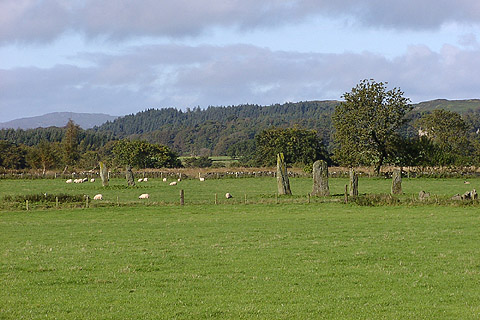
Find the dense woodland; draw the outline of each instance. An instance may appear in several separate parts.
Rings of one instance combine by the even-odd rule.
[[[264,145],[270,143],[262,140],[267,130],[294,128],[301,131],[289,132],[309,137],[313,131],[322,147],[315,147],[317,156],[335,162],[335,158],[330,157],[334,150],[332,116],[339,101],[310,101],[305,102],[278,104],[269,106],[245,105],[222,107],[194,108],[183,111],[172,108],[160,109],[150,109],[134,114],[128,115],[89,130],[84,130],[75,125],[75,156],[69,161],[65,155],[68,127],[60,128],[54,127],[25,130],[4,129],[0,130],[0,167],[7,169],[21,169],[30,168],[47,170],[51,168],[77,168],[91,169],[97,167],[99,159],[115,165],[113,148],[118,140],[137,140],[167,146],[172,154],[186,156],[205,156],[228,155],[241,159],[245,165],[266,165],[271,163],[261,163],[263,149],[258,144],[261,140]],[[471,109],[479,105],[477,100],[460,102],[464,108],[456,114],[461,122],[461,130],[454,133],[463,135],[462,139],[457,139],[448,159],[440,159],[433,156],[432,146],[418,137],[418,130],[422,119],[427,115],[435,113],[435,109],[451,109],[444,106],[445,100],[438,101],[416,105],[406,116],[407,121],[400,129],[401,135],[415,145],[406,145],[406,152],[423,154],[423,158],[409,159],[412,165],[416,161],[421,165],[476,164],[480,157],[480,143],[478,131],[480,127],[480,108]],[[443,148],[453,142],[439,139],[437,144],[443,143]],[[41,154],[48,149],[49,158]],[[451,118],[451,114],[442,115]],[[298,138],[291,136],[292,141]]]

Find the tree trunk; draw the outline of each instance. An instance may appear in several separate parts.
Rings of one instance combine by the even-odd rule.
[[[291,195],[292,193],[290,188],[288,174],[286,164],[284,160],[284,156],[283,153],[279,153],[281,154],[277,154],[277,178],[278,194],[283,195]]]
[[[328,183],[328,167],[326,162],[322,160],[317,160],[313,165],[313,186],[312,195],[317,196],[328,196],[330,195]]]

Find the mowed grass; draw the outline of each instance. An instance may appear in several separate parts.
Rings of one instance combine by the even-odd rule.
[[[0,319],[285,319],[478,319],[480,315],[480,213],[478,208],[428,206],[416,207],[359,207],[351,204],[331,203],[292,204],[149,206],[122,207],[58,210],[14,211],[0,212]]]
[[[10,207],[0,215],[0,319],[33,319],[46,318],[69,319],[250,319],[477,319],[480,315],[480,232],[480,209],[474,206],[464,207],[425,205],[417,206],[363,207],[340,203],[347,179],[330,179],[330,190],[336,203],[321,203],[324,199],[312,198],[312,203],[306,204],[306,195],[312,189],[312,180],[304,178],[291,179],[293,197],[279,197],[279,204],[275,204],[276,183],[274,178],[238,178],[240,179],[184,180],[174,187],[156,178],[126,189],[124,179],[112,180],[109,188],[103,188],[100,183],[67,184],[62,180],[0,180],[0,196],[42,193],[103,194],[105,200],[88,209],[50,209],[30,203],[30,211],[15,211]],[[446,198],[478,187],[480,179],[470,179],[466,185],[463,179],[403,179],[404,197],[412,197],[422,190]],[[391,180],[360,177],[360,193],[389,193]],[[180,188],[185,190],[186,206],[178,206]],[[150,199],[141,202],[137,196],[142,193],[150,193]],[[227,191],[235,197],[229,200],[222,197]],[[214,193],[218,194],[218,205],[213,205]]]

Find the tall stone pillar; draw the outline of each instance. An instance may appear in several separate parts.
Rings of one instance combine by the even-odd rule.
[[[278,194],[281,195],[291,195],[292,193],[290,187],[287,169],[283,153],[279,153],[278,155],[277,153],[277,178]]]
[[[349,186],[349,195],[352,197],[357,197],[358,195],[358,176],[354,169],[350,167],[349,174],[350,181]]]
[[[314,162],[313,167],[313,189],[311,194],[314,196],[330,196],[328,181],[328,167],[326,161],[319,160]]]
[[[393,170],[392,177],[392,184],[391,193],[395,195],[402,194],[402,180],[401,173],[402,169],[401,168],[397,168]]]

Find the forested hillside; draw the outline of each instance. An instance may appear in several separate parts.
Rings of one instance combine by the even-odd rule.
[[[111,141],[125,138],[167,145],[179,155],[240,155],[254,149],[254,137],[265,129],[276,127],[284,128],[295,127],[315,130],[327,148],[331,147],[332,122],[331,117],[338,101],[308,101],[304,102],[279,104],[267,106],[249,105],[210,107],[205,109],[195,108],[184,111],[173,108],[159,109],[150,109],[137,113],[118,118],[93,129],[79,131],[80,151],[97,150]],[[456,101],[434,100],[414,105],[414,110],[407,115],[409,121],[402,131],[403,135],[409,137],[416,135],[418,130],[412,124],[425,113],[438,109],[445,109],[461,113],[470,131],[475,133],[480,127],[480,100],[460,100]],[[65,128],[50,127],[25,130],[0,129],[0,139],[19,145],[35,146],[42,142],[61,143],[65,133]]]
[[[247,139],[253,141],[256,134],[269,127],[299,127],[316,130],[325,144],[329,145],[331,129],[331,115],[338,101],[310,101],[306,102],[279,104],[269,106],[249,105],[222,107],[210,107],[203,110],[199,108],[183,111],[172,108],[164,109],[150,109],[145,111],[119,118],[112,122],[108,122],[96,128],[97,132],[107,132],[113,134],[118,138],[130,137],[129,138],[146,140],[150,142],[168,145],[180,154],[191,155],[223,155],[236,148],[237,144],[244,144]]]

